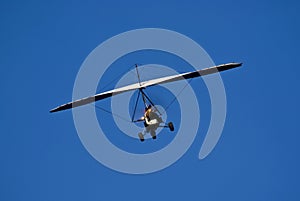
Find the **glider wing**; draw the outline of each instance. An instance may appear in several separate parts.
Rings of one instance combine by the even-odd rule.
[[[242,65],[242,63],[227,63],[229,64],[224,64],[212,67],[199,70],[175,75],[158,78],[142,82],[129,85],[119,88],[104,92],[88,97],[73,101],[57,107],[49,111],[51,112],[51,113],[73,108],[91,103],[100,100],[122,93],[127,92],[133,90],[140,89],[156,85],[185,79],[189,79],[202,76],[219,72],[227,70],[238,67]]]

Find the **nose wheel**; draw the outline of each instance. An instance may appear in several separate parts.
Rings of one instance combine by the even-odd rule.
[[[174,126],[172,122],[169,122],[168,125],[168,129],[169,127],[170,131],[174,131]]]

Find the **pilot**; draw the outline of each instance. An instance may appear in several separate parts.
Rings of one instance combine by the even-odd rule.
[[[146,107],[145,110],[145,114],[144,112],[145,119],[146,117],[149,122],[151,120],[150,115],[152,112],[152,108],[151,110],[152,106],[150,105]]]

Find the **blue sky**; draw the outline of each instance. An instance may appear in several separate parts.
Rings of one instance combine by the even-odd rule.
[[[0,34],[1,100],[0,183],[0,200],[197,200],[299,200],[299,128],[299,71],[297,58],[299,49],[299,3],[295,1],[197,1],[187,1],[183,3],[151,1],[102,2],[98,1],[49,2],[33,1],[9,1],[0,3],[0,14],[1,30]],[[133,29],[153,27],[173,30],[192,38],[206,50],[216,64],[234,61],[244,62],[243,68],[222,74],[223,81],[227,92],[227,118],[221,139],[211,154],[203,160],[198,160],[198,153],[209,121],[204,115],[209,113],[209,101],[206,90],[199,91],[204,107],[203,124],[194,142],[186,154],[178,161],[168,168],[156,173],[145,175],[130,175],[116,172],[105,167],[92,158],[80,142],[73,122],[71,110],[51,115],[48,111],[54,107],[71,100],[74,81],[81,64],[90,52],[100,43],[117,34]],[[151,55],[142,59],[138,54],[127,59],[123,63],[137,62],[163,61],[164,55]],[[144,146],[158,146],[162,141],[155,144],[153,140]],[[139,144],[136,149],[144,147]]]

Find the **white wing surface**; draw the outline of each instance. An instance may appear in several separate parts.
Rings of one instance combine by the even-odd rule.
[[[242,65],[242,63],[226,63],[228,64],[224,64],[208,68],[203,69],[196,71],[189,72],[176,75],[163,77],[141,82],[142,83],[137,83],[129,85],[119,88],[104,92],[88,97],[70,102],[52,109],[50,112],[56,112],[84,105],[100,100],[122,93],[133,90],[135,90],[152,86],[165,83],[176,81],[180,80],[193,78],[202,76],[219,72],[227,70],[238,67]]]

